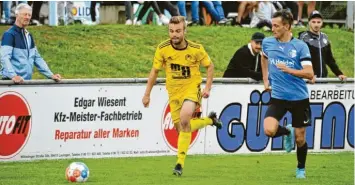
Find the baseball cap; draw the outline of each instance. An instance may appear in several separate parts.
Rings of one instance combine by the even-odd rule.
[[[262,41],[265,37],[265,35],[264,34],[259,32],[255,32],[252,36],[251,40],[253,40],[257,42],[262,42]]]
[[[314,18],[319,18],[323,19],[323,17],[320,13],[319,11],[315,10],[310,14],[308,21],[309,20],[310,20]]]

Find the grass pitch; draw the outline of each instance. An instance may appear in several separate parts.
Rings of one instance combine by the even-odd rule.
[[[77,25],[73,26],[61,26],[55,27],[43,26],[29,27],[28,29],[33,35],[39,51],[42,57],[47,61],[49,66],[54,73],[60,73],[65,79],[80,78],[147,78],[152,66],[155,50],[159,43],[168,39],[168,31],[167,27],[146,25],[142,26],[108,25],[88,26]],[[260,30],[256,29],[240,28],[229,26],[197,26],[188,28],[187,37],[190,40],[202,44],[208,53],[215,65],[215,77],[222,77],[227,65],[237,49],[248,43],[253,33]],[[342,29],[335,29],[325,28],[321,31],[327,34],[331,42],[333,54],[340,69],[349,77],[354,77],[354,32],[346,31]],[[298,33],[307,29],[305,28],[299,28],[293,30],[294,37],[298,37]],[[0,26],[0,34],[2,35],[9,27],[7,26]],[[33,79],[45,78],[36,71],[34,74]],[[334,77],[334,75],[329,69],[329,77]],[[272,34],[269,32],[264,32],[268,37]],[[205,77],[205,69],[202,67],[203,76]],[[162,71],[159,76],[164,77]]]
[[[289,154],[224,155],[202,155],[188,156],[182,178],[171,175],[175,160],[174,156],[132,158],[79,159],[61,160],[46,160],[30,162],[18,162],[0,163],[0,185],[57,185],[68,184],[64,175],[66,167],[72,162],[77,161],[81,161],[87,164],[90,170],[90,176],[88,180],[85,184],[100,185],[115,185],[119,184],[126,185],[188,185],[230,185],[234,184],[249,185],[291,185],[295,184],[320,185],[347,185],[354,184],[354,152],[344,152],[340,153],[309,154],[307,159],[306,172],[307,179],[295,179],[296,157],[295,153]]]

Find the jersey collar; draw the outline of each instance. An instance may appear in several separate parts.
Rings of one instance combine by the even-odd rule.
[[[188,42],[185,38],[186,46],[186,47],[179,49],[180,48],[175,48],[171,41],[170,42],[171,46],[176,50],[185,50],[188,46]]]
[[[321,31],[319,35],[314,33],[310,31],[307,31],[309,35],[313,38],[318,39],[321,37],[322,34]]]
[[[290,42],[294,39],[293,35],[290,40],[287,42],[281,42],[278,38],[277,40],[276,38],[277,42],[282,43],[286,43]]]

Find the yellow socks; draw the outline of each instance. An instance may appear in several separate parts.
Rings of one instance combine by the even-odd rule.
[[[182,132],[182,130],[179,134],[178,143],[178,158],[177,163],[181,164],[182,167],[184,167],[184,164],[187,153],[191,140],[191,132]]]
[[[190,120],[191,130],[191,132],[193,132],[199,129],[206,127],[208,125],[212,125],[213,122],[211,118],[206,117],[204,118],[195,118]]]
[[[184,167],[184,164],[187,153],[191,140],[191,133],[208,125],[212,125],[213,122],[211,118],[206,117],[204,118],[199,118],[191,119],[190,122],[191,128],[191,132],[184,132],[180,131],[178,139],[178,158],[177,163],[181,164],[182,167]]]

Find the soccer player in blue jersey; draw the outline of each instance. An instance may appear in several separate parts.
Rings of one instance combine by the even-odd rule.
[[[266,113],[264,121],[264,131],[267,136],[272,137],[284,136],[284,146],[287,152],[291,151],[293,147],[294,139],[296,139],[297,149],[297,155],[298,165],[296,171],[296,178],[305,178],[305,165],[308,147],[305,138],[305,128],[310,125],[310,107],[308,90],[304,79],[312,80],[314,74],[313,72],[310,52],[308,46],[302,41],[292,37],[291,28],[293,21],[292,14],[285,9],[274,14],[272,20],[272,27],[273,37],[265,38],[262,43],[262,72],[265,89],[271,91],[271,97],[270,104]],[[292,124],[285,127],[279,125],[279,122],[288,110],[292,115]]]

